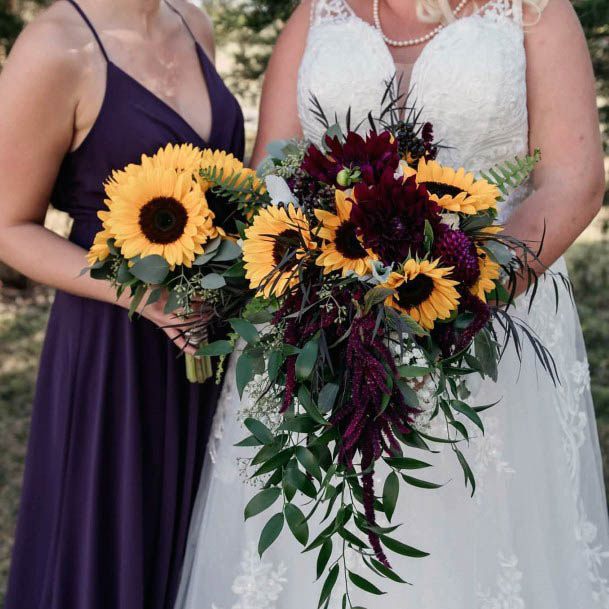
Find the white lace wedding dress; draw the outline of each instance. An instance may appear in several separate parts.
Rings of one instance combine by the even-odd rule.
[[[400,574],[414,586],[381,585],[389,594],[356,601],[370,609],[609,609],[609,533],[600,454],[591,395],[588,366],[577,314],[567,294],[562,292],[557,311],[550,282],[542,282],[531,316],[523,300],[517,311],[534,328],[555,358],[561,383],[555,388],[527,349],[522,366],[511,348],[501,364],[499,383],[479,383],[474,399],[482,405],[501,398],[501,403],[485,413],[486,435],[473,440],[465,452],[475,472],[479,488],[473,500],[464,487],[462,473],[450,450],[435,456],[435,481],[448,483],[440,490],[403,489],[395,520],[403,523],[401,539],[432,554],[423,560],[390,558]],[[440,162],[481,170],[527,151],[528,126],[521,0],[500,0],[444,29],[423,51],[412,72],[413,96],[425,119],[433,123],[437,139],[446,141],[452,148],[440,150]],[[244,483],[239,464],[245,453],[233,445],[246,435],[238,422],[239,401],[230,370],[220,403],[194,515],[177,609],[315,609],[320,585],[314,584],[316,552],[304,555],[287,530],[260,561],[256,549],[259,531],[271,514],[243,523],[243,508],[256,490]],[[317,0],[299,78],[299,110],[305,136],[318,141],[323,130],[311,112],[310,97],[314,93],[330,116],[343,117],[350,106],[355,123],[379,104],[387,81],[396,72],[393,60],[378,31],[357,17],[344,0]],[[526,187],[501,210],[504,217],[527,196]],[[555,269],[565,272],[564,260],[558,261]],[[331,609],[340,608],[338,595]]]

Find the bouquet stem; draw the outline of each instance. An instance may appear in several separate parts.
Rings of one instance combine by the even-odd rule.
[[[213,377],[213,370],[210,356],[199,356],[188,354],[185,355],[186,371],[186,375],[189,382],[195,384],[201,384]]]

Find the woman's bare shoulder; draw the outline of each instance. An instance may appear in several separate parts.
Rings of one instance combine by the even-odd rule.
[[[172,4],[183,16],[187,22],[199,44],[204,48],[209,55],[213,57],[215,52],[214,31],[213,24],[209,16],[205,10],[197,6],[186,0],[173,0]]]
[[[34,78],[40,78],[44,81],[51,80],[56,85],[75,84],[82,76],[93,53],[99,52],[89,30],[75,10],[66,2],[59,2],[52,5],[26,26],[16,41],[10,53],[3,70],[3,76],[9,77],[17,73]]]

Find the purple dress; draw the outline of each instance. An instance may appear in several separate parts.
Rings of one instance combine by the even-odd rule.
[[[52,309],[42,356],[34,407],[21,506],[5,609],[170,609],[175,598],[193,503],[219,389],[212,380],[200,387],[186,382],[184,364],[177,350],[162,331],[145,319],[129,320],[124,308],[58,292]],[[103,205],[103,182],[110,173],[171,142],[223,149],[242,157],[244,145],[243,117],[239,106],[201,47],[194,43],[211,99],[213,125],[209,142],[204,141],[180,115],[110,60],[95,30],[81,9],[71,1],[90,27],[107,62],[106,94],[97,121],[81,146],[64,158],[52,202],[75,219],[70,240],[88,249],[101,225],[96,214]],[[211,202],[222,217],[221,203]]]

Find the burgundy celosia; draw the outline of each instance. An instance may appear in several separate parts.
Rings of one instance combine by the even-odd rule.
[[[401,263],[410,255],[424,256],[425,220],[429,221],[434,231],[440,223],[439,206],[430,200],[426,188],[418,185],[414,176],[405,182],[400,178],[395,178],[393,170],[385,170],[379,184],[374,186],[359,183],[354,190],[354,196],[356,203],[352,208],[350,219],[356,226],[365,247],[373,250],[385,264]]]
[[[469,287],[470,287],[476,282],[480,275],[479,265],[476,247],[474,243],[463,231],[451,229],[441,224],[436,231],[432,254],[434,258],[440,258],[443,266],[454,267],[450,278],[460,282]]]
[[[343,143],[338,137],[332,138],[328,136],[325,141],[329,154],[324,154],[315,146],[309,147],[302,164],[302,169],[320,182],[333,185],[339,188],[345,188],[337,183],[337,176],[344,169],[359,169],[361,173],[361,182],[371,185],[378,182],[383,172],[388,168],[395,172],[399,164],[399,156],[397,142],[393,140],[389,132],[376,133],[370,132],[365,139],[355,132],[350,132]]]

